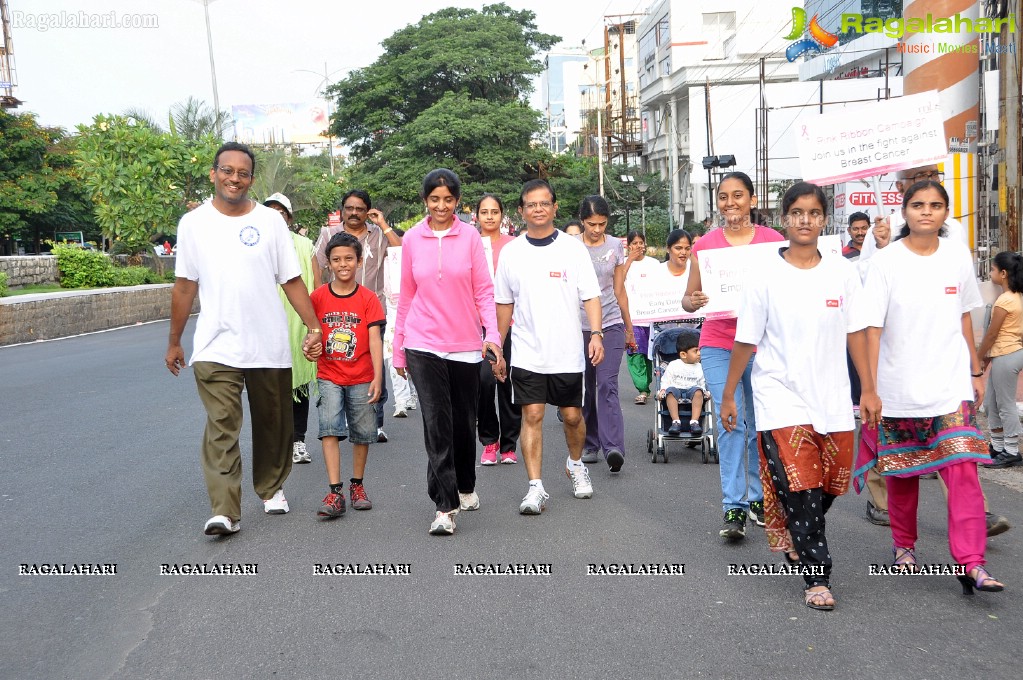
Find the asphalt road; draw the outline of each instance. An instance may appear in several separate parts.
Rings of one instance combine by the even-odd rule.
[[[292,513],[268,517],[245,476],[241,533],[225,540],[201,534],[210,511],[197,456],[204,418],[190,370],[175,380],[162,365],[167,326],[164,322],[64,340],[0,349],[0,603],[0,678],[347,678],[351,677],[624,678],[1015,678],[1023,623],[1022,496],[985,473],[985,487],[992,506],[1017,527],[989,542],[988,566],[1008,587],[1005,593],[964,597],[953,577],[868,576],[869,566],[890,560],[890,533],[863,519],[864,499],[852,493],[838,500],[828,516],[838,609],[821,613],[802,606],[799,576],[728,576],[728,564],[775,563],[762,532],[751,530],[744,544],[725,544],[716,536],[721,519],[718,467],[700,464],[698,452],[673,445],[670,464],[650,464],[644,445],[654,406],[633,406],[626,372],[621,371],[630,455],[621,474],[611,477],[602,465],[590,466],[596,493],[592,500],[575,500],[562,470],[566,448],[552,410],[548,410],[544,478],[552,499],[542,517],[516,513],[527,483],[522,465],[477,468],[481,510],[461,514],[454,537],[428,536],[433,509],[425,488],[425,460],[418,411],[406,420],[386,419],[391,442],[372,446],[365,485],[376,507],[325,523],[314,517],[327,486],[313,421],[308,441],[315,463],[295,468],[285,487]],[[919,557],[925,563],[948,563],[944,504],[936,482],[922,482]],[[685,575],[587,576],[588,564],[681,563]],[[22,564],[116,563],[116,576],[19,575]],[[257,564],[258,574],[232,576],[160,575],[161,564]],[[315,564],[409,564],[409,575],[314,575]],[[454,575],[456,564],[551,564],[548,575]],[[248,468],[248,435],[242,445]]]

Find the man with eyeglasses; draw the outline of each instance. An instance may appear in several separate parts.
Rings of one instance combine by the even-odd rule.
[[[881,216],[875,217],[875,225],[866,233],[860,252],[859,261],[864,261],[868,259],[880,248],[897,239],[899,231],[905,223],[900,211],[896,211],[889,216]],[[897,171],[896,187],[899,192],[903,192],[916,182],[927,180],[932,180],[942,184],[944,180],[944,173],[934,164]],[[944,224],[947,232],[947,237],[959,240],[969,247],[967,234],[962,224],[949,215]],[[888,238],[879,245],[875,230],[880,230],[888,233]]]
[[[386,309],[386,297],[384,289],[385,273],[384,266],[387,248],[391,246],[401,246],[402,239],[387,222],[380,211],[372,208],[372,203],[368,192],[358,189],[347,191],[341,202],[341,225],[323,228],[316,243],[313,265],[315,271],[320,273],[320,280],[323,284],[330,283],[331,275],[326,254],[326,247],[331,237],[338,233],[348,233],[359,240],[363,249],[363,262],[357,274],[357,283],[376,294],[382,307]],[[389,439],[383,429],[384,408],[388,395],[385,381],[379,400],[374,404],[378,428],[378,442],[384,443]]]
[[[495,277],[495,296],[499,333],[503,339],[511,331],[512,364],[508,378],[512,381],[512,401],[523,408],[520,441],[529,484],[528,490],[519,507],[520,514],[538,515],[545,509],[548,498],[541,479],[543,444],[542,427],[546,403],[560,408],[569,456],[564,470],[571,481],[575,498],[591,498],[593,490],[586,466],[581,459],[586,431],[582,413],[584,361],[600,364],[604,355],[602,331],[592,332],[585,356],[579,343],[582,327],[578,308],[582,302],[591,328],[601,328],[600,287],[588,253],[580,240],[566,236],[553,226],[558,206],[553,188],[544,180],[536,179],[525,184],[520,195],[519,212],[527,225],[527,233],[504,246]]]
[[[287,225],[279,212],[248,199],[256,161],[249,147],[231,141],[218,148],[209,177],[215,191],[214,197],[182,217],[178,226],[176,276],[172,292],[170,333],[164,363],[175,377],[187,365],[180,340],[197,294],[202,305],[195,328],[191,363],[199,394],[208,416],[202,447],[202,465],[213,514],[204,527],[205,535],[231,535],[240,529],[242,468],[239,439],[243,416],[242,393],[246,392],[251,414],[253,487],[263,501],[266,514],[283,514],[290,510],[282,488],[292,466],[291,356],[284,308],[278,294],[279,285],[308,329],[302,344],[313,357],[322,352],[321,331],[301,275],[302,271]]]

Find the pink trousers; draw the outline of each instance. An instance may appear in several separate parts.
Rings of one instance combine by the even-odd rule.
[[[965,565],[967,572],[985,563],[986,533],[986,521],[983,495],[979,481],[976,463],[971,461],[943,467],[938,472],[948,488],[948,529],[950,553],[957,564]],[[889,515],[893,540],[896,547],[914,549],[917,537],[917,515],[919,488],[919,477],[904,477],[885,476],[888,492]]]

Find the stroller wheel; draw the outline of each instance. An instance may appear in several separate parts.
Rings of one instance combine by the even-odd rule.
[[[662,443],[657,449],[657,454],[654,456],[656,461],[656,455],[662,456],[664,464],[668,462],[668,457],[666,452],[666,448]]]
[[[710,454],[707,437],[701,440],[701,459],[703,464],[706,464],[710,462]]]
[[[653,429],[649,429],[647,435],[647,445],[648,453],[654,453],[654,433]]]

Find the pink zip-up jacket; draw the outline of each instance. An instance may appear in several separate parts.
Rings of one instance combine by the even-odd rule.
[[[407,231],[402,240],[402,271],[393,345],[393,366],[397,368],[407,367],[404,348],[409,347],[444,352],[481,351],[484,340],[502,346],[497,325],[492,281],[479,233],[474,228],[455,217],[449,234],[439,239],[430,227],[428,217]],[[486,336],[481,338],[481,326]]]

